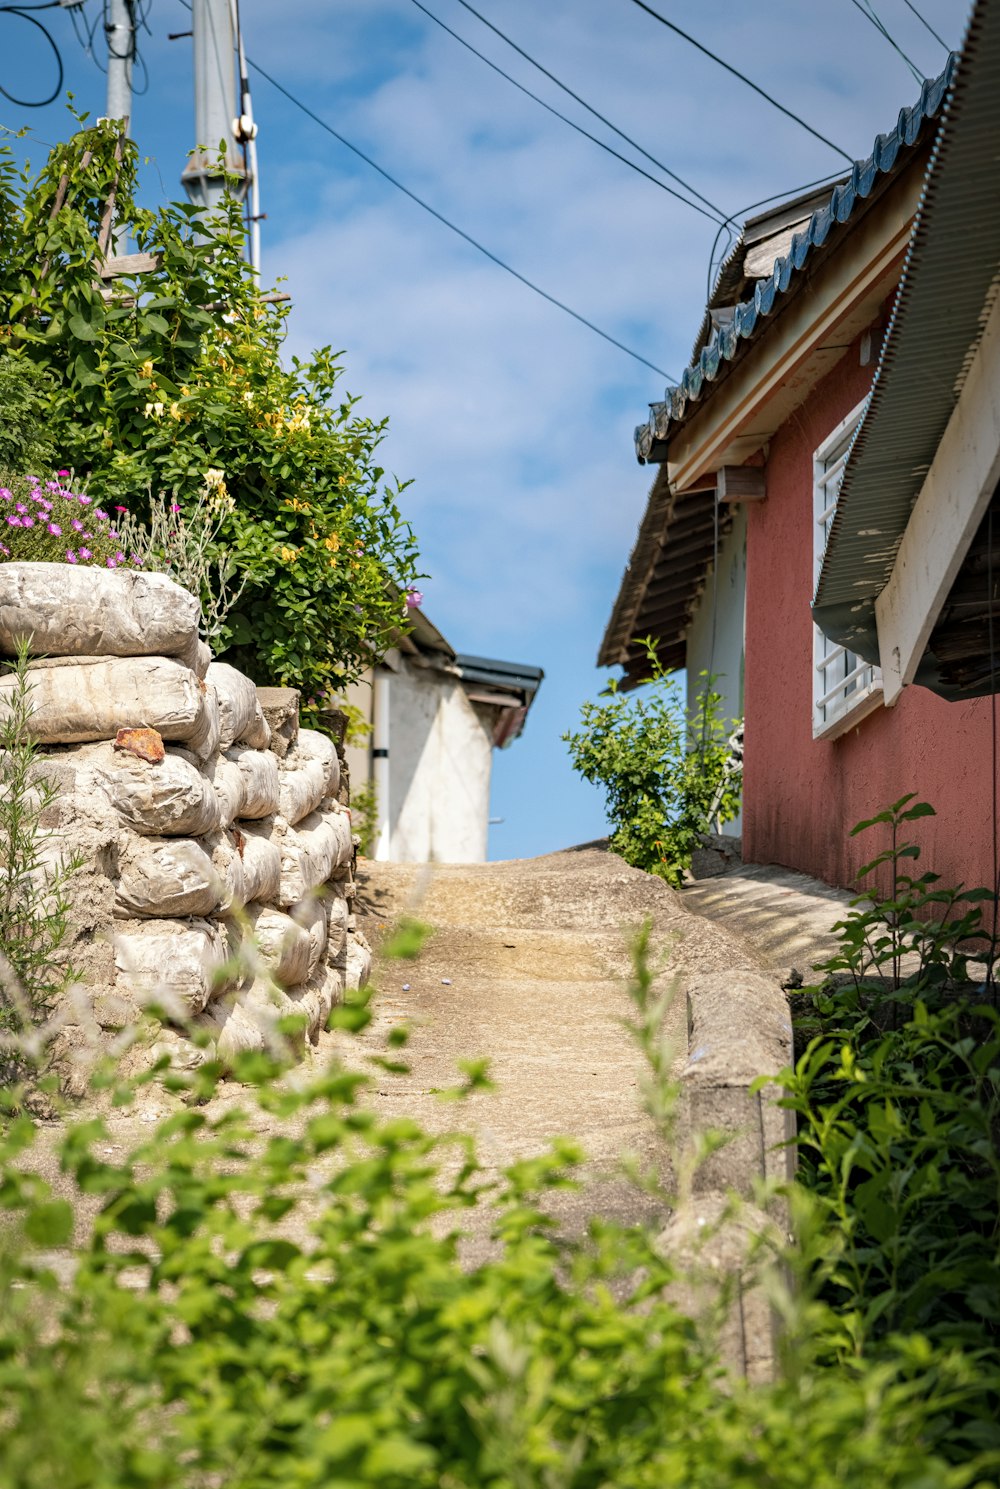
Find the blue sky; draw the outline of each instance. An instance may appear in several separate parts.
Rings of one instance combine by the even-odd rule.
[[[293,299],[290,351],[329,343],[346,351],[346,384],[371,416],[391,418],[382,463],[412,484],[404,500],[424,552],[426,611],[457,649],[542,665],[547,675],[522,738],[495,759],[491,858],[529,856],[593,838],[605,830],[599,794],[573,775],[560,736],[604,682],[594,660],[654,473],[635,464],[631,434],[665,381],[529,292],[384,182],[265,82],[256,79],[265,278],[285,277]],[[659,367],[676,376],[686,365],[704,304],[713,225],[569,129],[486,68],[407,0],[241,0],[245,48],[303,102],[500,257]],[[839,170],[839,156],[626,0],[478,0],[475,7],[626,133],[729,213]],[[864,156],[918,91],[906,64],[849,0],[704,0],[697,6],[654,0],[654,5],[853,156]],[[149,71],[148,92],[136,101],[133,132],[145,157],[144,191],[150,201],[180,196],[179,177],[194,131],[189,41],[166,39],[191,23],[180,0],[151,0],[142,47]],[[425,0],[429,9],[532,90],[657,174],[453,0]],[[51,58],[23,20],[0,14],[0,85],[22,96],[44,96],[54,82]],[[103,113],[104,79],[77,42],[65,11],[45,11],[79,107]],[[873,0],[882,22],[924,75],[940,72],[946,54],[903,0]],[[34,132],[26,147],[34,158],[70,128],[62,105],[27,110],[0,98],[0,123]],[[952,47],[960,43],[967,0],[915,0],[922,15]],[[82,15],[94,21],[101,0],[86,0]]]

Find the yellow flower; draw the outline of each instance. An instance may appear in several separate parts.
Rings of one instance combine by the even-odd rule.
[[[287,563],[293,562],[297,559],[298,553],[296,549],[285,546],[282,546],[279,551],[279,556],[282,562]]]
[[[326,537],[324,541],[324,546],[329,550],[333,552],[339,551],[341,545],[339,536],[335,533]]]
[[[183,417],[181,407],[177,402],[173,402],[170,406],[169,412],[172,419],[180,421]]]
[[[332,569],[337,568],[337,558],[331,557],[328,562],[328,566]]]
[[[154,365],[152,359],[148,359],[141,364],[140,372],[142,376],[147,379],[152,378]]]

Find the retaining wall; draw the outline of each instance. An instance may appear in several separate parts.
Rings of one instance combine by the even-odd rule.
[[[198,635],[199,609],[196,599],[163,575],[39,564],[0,564],[0,655],[14,655],[19,637],[30,637],[31,734],[40,747],[39,771],[59,789],[44,817],[46,858],[80,854],[84,864],[72,881],[69,956],[86,989],[86,1011],[72,1016],[108,1037],[139,1024],[150,1005],[164,1018],[162,1037],[149,1053],[189,1064],[214,1054],[227,1063],[240,1053],[266,1048],[283,1014],[302,1014],[305,1036],[314,1042],[346,988],[367,982],[372,955],[353,922],[353,838],[338,745],[323,733],[299,727],[297,691],[284,688],[260,689],[234,668],[214,661]],[[0,719],[8,712],[16,679],[0,676]],[[87,1029],[69,1027],[63,1037],[70,1047],[86,1044]],[[187,1035],[200,1029],[203,1047]]]

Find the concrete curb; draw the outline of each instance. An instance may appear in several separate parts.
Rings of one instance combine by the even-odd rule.
[[[692,1177],[691,1192],[661,1236],[661,1243],[684,1274],[673,1289],[679,1306],[701,1319],[717,1316],[720,1361],[731,1371],[756,1384],[775,1378],[779,1328],[755,1255],[760,1240],[778,1241],[788,1222],[780,1203],[768,1215],[754,1205],[760,1183],[783,1183],[795,1176],[794,1114],[778,1105],[781,1090],[773,1085],[751,1090],[758,1077],[778,1075],[793,1060],[793,1035],[789,1006],[777,978],[765,974],[736,969],[692,976],[686,983],[688,1044],[686,1064],[681,1073],[683,1129],[690,1138],[711,1131],[723,1134],[727,1140],[701,1163]]]

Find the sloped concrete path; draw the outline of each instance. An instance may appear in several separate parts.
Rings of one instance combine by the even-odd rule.
[[[686,885],[680,894],[685,907],[751,943],[765,965],[784,979],[794,969],[809,984],[814,965],[836,953],[840,941],[831,928],[848,913],[852,895],[799,872],[774,865],[737,865],[723,874]]]
[[[416,867],[365,863],[359,873],[359,924],[377,947],[401,915],[409,913],[432,927],[432,935],[415,963],[376,958],[374,1020],[360,1047],[369,1054],[385,1052],[390,1029],[399,1022],[410,1026],[409,1076],[380,1076],[375,1101],[382,1111],[409,1114],[433,1131],[458,1126],[477,1134],[482,1161],[494,1172],[519,1157],[540,1153],[558,1135],[579,1140],[590,1159],[587,1191],[560,1204],[560,1215],[570,1225],[596,1212],[626,1222],[652,1217],[653,1204],[619,1176],[621,1155],[634,1152],[667,1176],[670,1163],[643,1108],[640,1089],[642,1059],[623,1023],[633,1009],[625,989],[631,970],[630,947],[636,928],[651,918],[655,952],[676,991],[667,1027],[679,1061],[687,1055],[685,976],[694,972],[760,970],[760,959],[745,941],[686,909],[682,896],[606,852],[587,848],[535,859],[471,866]],[[473,1097],[460,1107],[442,1103],[436,1092],[456,1084],[458,1060],[487,1056],[498,1091]]]

